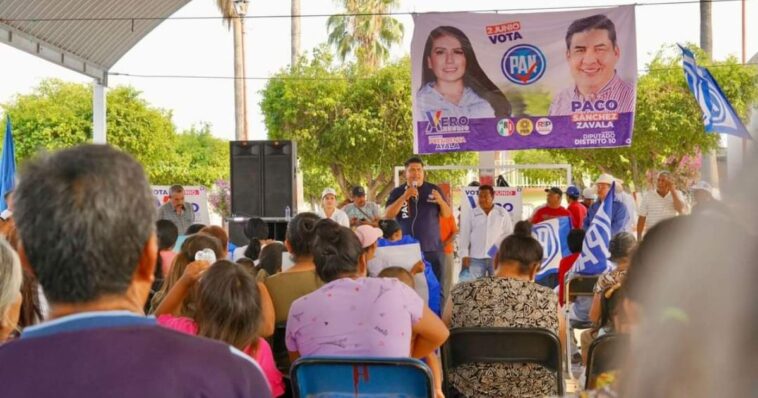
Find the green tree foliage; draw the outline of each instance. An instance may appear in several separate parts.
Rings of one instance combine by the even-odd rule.
[[[572,164],[575,177],[580,180],[584,176],[593,177],[603,171],[628,181],[633,181],[637,189],[643,189],[647,184],[647,176],[651,171],[667,169],[683,176],[692,174],[691,165],[696,164],[690,160],[701,152],[715,149],[718,144],[719,135],[705,133],[700,109],[686,83],[681,65],[681,56],[671,47],[666,47],[657,53],[647,67],[648,72],[639,77],[637,84],[637,98],[633,140],[632,147],[607,149],[576,149],[540,151],[541,155],[523,155],[524,163],[534,163],[527,159],[536,156],[544,161],[544,152],[549,153],[555,163],[566,162]],[[708,67],[743,120],[747,120],[749,105],[755,103],[758,98],[758,68],[740,65],[733,56],[722,62],[710,62],[698,48],[690,46],[698,57],[699,64]]]
[[[390,16],[381,14],[390,12],[400,2],[396,0],[343,0],[346,15],[332,15],[327,21],[327,28],[329,32],[328,42],[335,47],[340,58],[344,61],[350,53],[355,55],[358,64],[374,70],[388,59],[390,46],[401,43],[404,33],[404,26],[397,20]]]
[[[229,142],[212,136],[209,124],[203,124],[199,127],[194,127],[177,135],[176,153],[179,157],[177,164],[182,165],[182,170],[175,170],[174,177],[175,183],[201,185],[209,187],[219,179],[228,180],[230,167],[229,150]]]
[[[140,92],[131,87],[120,86],[109,90],[107,97],[107,131],[109,143],[131,154],[141,162],[153,184],[199,184],[210,186],[214,180],[228,176],[228,150],[224,141],[211,137],[208,126],[177,135],[169,111],[153,107],[140,97]],[[10,114],[12,119],[17,161],[21,164],[41,151],[63,148],[92,141],[92,89],[87,84],[69,83],[54,79],[44,81],[29,94],[18,95],[8,103],[3,105],[5,113]]]
[[[516,151],[513,156],[514,163],[519,164],[542,164],[565,163],[567,162],[559,155],[546,150],[524,150],[520,151]],[[563,169],[528,169],[522,170],[522,174],[534,181],[558,181],[565,180],[567,172]]]
[[[324,187],[334,183],[346,194],[353,185],[361,184],[367,187],[368,196],[382,203],[393,186],[393,167],[402,164],[412,153],[413,136],[411,107],[410,62],[408,57],[372,72],[359,71],[352,65],[335,66],[331,55],[324,48],[315,50],[313,57],[303,57],[296,67],[281,71],[264,87],[261,105],[270,139],[288,139],[297,141],[301,168],[304,174],[304,195],[311,200],[317,199]],[[428,164],[473,164],[476,158],[474,153],[452,153],[425,157]],[[434,178],[443,178],[452,174],[436,174]]]

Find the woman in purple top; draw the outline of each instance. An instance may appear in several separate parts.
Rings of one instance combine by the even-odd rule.
[[[300,298],[292,304],[287,321],[286,344],[293,361],[300,356],[326,355],[339,356],[415,357],[422,358],[427,356],[445,341],[449,333],[439,318],[425,306],[419,296],[406,285],[393,278],[366,278],[367,261],[358,238],[350,229],[341,226],[326,218],[316,225],[314,248],[314,259],[317,274],[326,284],[314,292]]]

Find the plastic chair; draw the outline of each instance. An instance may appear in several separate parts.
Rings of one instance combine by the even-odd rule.
[[[587,329],[592,327],[591,322],[572,322],[570,319],[570,307],[569,303],[576,297],[590,297],[594,296],[594,287],[598,280],[599,276],[591,276],[573,275],[565,281],[564,294],[565,311],[566,337],[565,357],[569,375],[571,380],[575,380],[573,373],[570,371],[571,367],[571,344],[573,337],[571,334],[573,329]]]
[[[627,335],[612,334],[608,334],[595,339],[589,347],[586,370],[585,389],[594,389],[596,386],[597,377],[603,373],[620,369],[623,364],[624,358],[628,349],[629,339]]]
[[[291,376],[294,397],[311,398],[367,397],[378,398],[388,397],[421,398],[434,398],[434,388],[431,370],[421,361],[410,358],[327,357],[303,357],[292,363]]]
[[[443,348],[443,365],[446,375],[451,370],[458,366],[469,363],[530,363],[540,365],[555,373],[557,385],[558,395],[564,395],[564,384],[561,355],[560,342],[557,335],[549,330],[541,328],[503,328],[495,327],[489,328],[471,327],[469,328],[455,328],[450,330],[450,335]]]
[[[564,303],[569,303],[573,298],[578,297],[587,296],[592,297],[594,294],[593,290],[599,276],[587,276],[575,275],[565,281],[564,296]]]

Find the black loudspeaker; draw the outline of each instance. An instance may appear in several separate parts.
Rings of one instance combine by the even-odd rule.
[[[268,222],[279,222],[285,219],[285,208],[290,207],[290,214],[296,214],[296,144],[291,141],[230,141],[231,207],[233,215],[239,217],[259,217]],[[246,241],[239,225],[234,226],[230,225],[230,237],[232,241],[241,240]]]
[[[270,218],[285,218],[285,208],[289,206],[291,213],[295,214],[296,164],[296,144],[290,141],[232,141],[230,144],[232,213],[236,216]]]

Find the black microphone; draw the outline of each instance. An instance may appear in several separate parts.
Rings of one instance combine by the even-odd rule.
[[[415,203],[417,200],[418,192],[417,190],[417,195],[411,197],[411,201]],[[417,183],[416,181],[412,181],[411,185],[413,188],[417,188]]]

